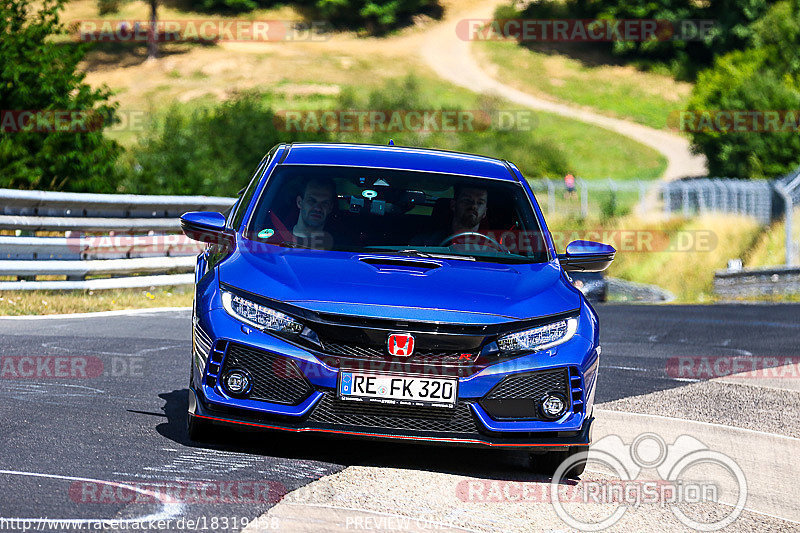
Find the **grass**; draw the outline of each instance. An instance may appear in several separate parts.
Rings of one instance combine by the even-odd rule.
[[[676,81],[668,75],[640,71],[633,67],[603,64],[595,65],[558,53],[547,53],[530,49],[508,41],[479,41],[473,45],[479,57],[488,70],[495,70],[497,79],[518,89],[558,100],[592,108],[601,113],[620,118],[625,118],[658,129],[668,128],[669,115],[684,108],[691,89],[691,84]]]
[[[728,259],[746,256],[759,239],[763,228],[750,218],[725,215],[710,215],[692,219],[673,218],[666,220],[641,219],[633,214],[604,221],[598,218],[582,219],[562,216],[549,217],[548,223],[560,253],[568,242],[578,239],[596,240],[610,244],[617,249],[615,260],[607,271],[607,275],[630,281],[655,285],[670,291],[676,296],[675,303],[713,303],[716,299],[713,290],[714,271],[726,268]]]
[[[35,315],[43,315],[103,311],[163,307],[179,307],[192,306],[193,292],[190,286],[179,286],[147,289],[127,289],[91,291],[0,291],[0,316]]]
[[[780,221],[773,224],[763,232],[753,249],[744,260],[744,267],[757,267],[780,266],[785,264],[785,225],[784,221]],[[800,241],[800,209],[795,208],[793,216],[793,238],[794,242]]]
[[[635,217],[627,217],[618,221],[618,227],[653,232],[652,240],[656,245],[631,252],[618,254],[609,271],[609,275],[636,282],[653,284],[668,290],[676,296],[676,302],[690,302],[705,303],[714,301],[713,286],[714,271],[725,268],[729,259],[744,257],[756,242],[761,232],[761,226],[752,219],[730,215],[708,215],[690,220],[675,219],[666,226],[656,223],[648,223]]]
[[[525,110],[526,116],[532,116],[531,127],[520,130],[519,135],[531,140],[531,145],[546,142],[565,154],[568,170],[577,176],[587,179],[604,179],[610,177],[620,180],[642,179],[649,180],[659,178],[666,166],[666,161],[661,154],[624,136],[593,126],[551,114]],[[270,91],[264,97],[274,110],[310,110],[337,109],[340,91],[353,91],[360,101],[371,91],[384,87],[389,78],[370,78],[366,69],[355,76],[371,80],[359,84],[353,79],[344,85],[335,77],[327,78],[322,74],[312,81],[287,76],[263,88]],[[503,101],[487,101],[485,97],[451,85],[426,73],[415,75],[419,82],[418,101],[425,102],[428,109],[444,108],[457,108],[465,110],[495,109],[506,110],[518,109]],[[538,167],[533,163],[538,155],[527,150],[515,150],[513,146],[500,145],[495,152],[479,148],[475,152],[488,156],[508,158],[519,165],[524,174],[532,178],[542,177],[528,169]],[[179,105],[188,113],[217,104],[218,100],[212,89],[220,80],[212,74],[209,79],[198,81],[206,87],[195,92],[194,97]],[[151,102],[181,101],[179,96],[174,96],[177,86],[168,82],[197,83],[196,79],[175,79],[167,71],[157,89],[166,97],[149,97]],[[112,133],[118,141],[127,146],[135,145],[141,132],[122,131]],[[165,111],[165,106],[150,108],[150,119]],[[636,199],[635,194],[619,196],[629,204]],[[370,142],[365,133],[362,139],[348,135],[348,140]],[[130,105],[131,99],[127,97],[122,103],[122,113]],[[455,149],[454,145],[443,145],[438,148]],[[385,141],[392,137],[399,137],[387,134]],[[526,169],[526,159],[532,162]],[[357,69],[366,68],[353,63]],[[481,147],[482,143],[476,141],[475,146]],[[563,175],[552,175],[559,179]],[[494,143],[486,143],[490,148]]]

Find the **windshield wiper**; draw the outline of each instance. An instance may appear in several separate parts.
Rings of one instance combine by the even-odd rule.
[[[425,252],[415,249],[402,249],[404,250],[390,251],[396,253],[401,253],[423,258],[448,259],[470,261],[476,261],[475,257],[471,256],[452,254],[445,254]]]
[[[290,248],[312,249],[314,249],[312,247],[300,244],[294,241],[290,241],[286,240],[288,241],[283,241],[278,245],[280,246]]]

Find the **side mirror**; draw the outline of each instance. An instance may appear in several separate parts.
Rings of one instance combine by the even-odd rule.
[[[181,216],[181,227],[184,234],[191,239],[212,244],[223,244],[228,245],[233,242],[233,236],[231,232],[225,229],[226,219],[221,213],[215,212],[187,212]]]
[[[600,272],[609,267],[615,256],[616,251],[612,246],[600,243],[589,241],[578,240],[572,242],[567,245],[565,254],[558,254],[559,261],[563,269],[567,271]]]

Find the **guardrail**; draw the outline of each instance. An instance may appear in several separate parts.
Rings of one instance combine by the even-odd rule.
[[[751,268],[732,270],[720,270],[715,273],[714,282],[714,290],[720,297],[733,299],[745,297],[760,297],[772,295],[800,294],[800,267],[783,266],[781,267]]]
[[[225,211],[233,205],[235,199],[222,197],[92,194],[0,189],[0,230],[15,230],[15,236],[0,236],[0,276],[15,278],[11,280],[0,280],[0,290],[19,290],[42,289],[51,290],[128,288],[188,284],[193,282],[194,257],[203,249],[203,245],[180,234],[179,216],[188,211]],[[65,276],[65,280],[40,280],[37,276]],[[58,233],[63,235],[36,236],[36,232]]]

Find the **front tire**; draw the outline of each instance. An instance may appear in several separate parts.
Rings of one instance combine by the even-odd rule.
[[[563,451],[540,453],[530,453],[530,466],[533,471],[540,474],[548,476],[552,476],[563,462],[569,460],[571,465],[563,475],[564,478],[571,479],[576,479],[584,472],[587,460],[585,455],[579,459],[574,456],[588,451],[588,447],[579,446],[577,447],[570,447]]]

